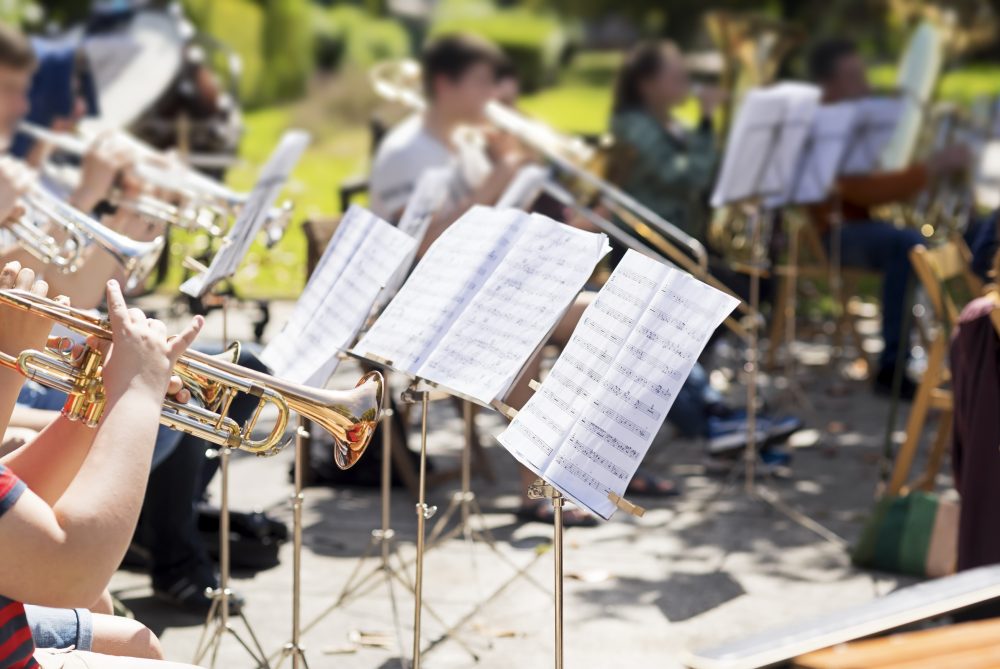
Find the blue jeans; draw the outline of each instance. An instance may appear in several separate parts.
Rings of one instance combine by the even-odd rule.
[[[93,617],[90,611],[86,609],[51,608],[24,604],[25,613],[35,646],[41,648],[63,649],[73,646],[76,650],[87,651],[92,650],[93,634]]]
[[[901,229],[883,221],[850,221],[841,226],[841,260],[843,266],[881,271],[883,275],[882,288],[882,334],[884,342],[880,363],[883,368],[893,367],[897,361],[901,339],[904,335],[902,327],[907,285],[912,273],[909,258],[910,249],[924,242],[924,238],[917,230],[906,228]],[[903,353],[905,361],[909,356],[909,347],[905,346]],[[824,242],[829,250],[830,240],[828,235]]]
[[[686,438],[707,437],[709,411],[710,407],[721,404],[721,397],[710,385],[707,372],[700,363],[695,363],[690,374],[678,393],[666,419]]]

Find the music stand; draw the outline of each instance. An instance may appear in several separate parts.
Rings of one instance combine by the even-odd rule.
[[[266,165],[262,168],[260,178],[209,267],[203,267],[191,258],[186,259],[187,264],[196,266],[201,272],[181,285],[182,292],[194,298],[202,298],[217,287],[219,282],[233,275],[266,221],[269,211],[293,168],[309,142],[309,135],[302,131],[290,131],[285,133]],[[229,478],[229,463],[232,449],[226,446],[211,450],[219,457],[220,497],[220,546],[219,555],[220,575],[219,586],[206,593],[212,600],[195,653],[194,663],[199,664],[211,654],[209,666],[214,668],[223,638],[230,634],[260,667],[269,668],[268,659],[248,620],[241,609],[236,615],[243,623],[249,639],[244,639],[232,624],[231,601],[233,594],[229,587],[230,575],[230,519],[228,494]],[[222,302],[223,330],[223,344],[228,345],[228,297],[220,294]]]

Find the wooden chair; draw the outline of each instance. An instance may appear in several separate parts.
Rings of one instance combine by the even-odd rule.
[[[930,249],[921,245],[913,248],[910,254],[912,266],[931,304],[933,315],[939,326],[929,342],[927,368],[921,380],[908,417],[905,440],[897,455],[887,491],[890,495],[904,494],[908,489],[931,490],[943,460],[951,429],[953,409],[953,395],[948,386],[950,375],[947,365],[947,357],[951,332],[956,325],[962,308],[967,301],[982,294],[984,286],[971,269],[971,253],[961,238],[954,238],[938,248]],[[931,448],[927,470],[912,486],[906,485],[928,416],[931,410],[939,411],[941,415]],[[963,288],[965,294],[956,294],[956,283]]]
[[[796,247],[797,252],[791,253],[784,264],[775,264],[772,270],[777,279],[777,285],[769,332],[770,345],[767,358],[767,366],[772,369],[777,368],[776,355],[782,345],[793,344],[787,340],[788,318],[796,316],[788,314],[788,308],[795,300],[800,280],[804,279],[833,284],[834,269],[818,232],[812,222],[793,220],[789,226],[790,248]],[[843,338],[847,334],[871,370],[871,362],[864,350],[857,317],[849,309],[849,299],[858,293],[858,286],[862,279],[879,277],[873,270],[840,267],[841,284],[834,343],[837,349],[843,349]]]

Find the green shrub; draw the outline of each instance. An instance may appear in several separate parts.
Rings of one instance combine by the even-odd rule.
[[[313,51],[315,63],[322,69],[331,70],[346,66],[368,67],[381,60],[403,58],[410,53],[409,38],[404,28],[396,20],[375,18],[357,6],[341,5],[328,9],[317,6],[313,8]]]
[[[430,31],[430,37],[455,32],[465,32],[479,35],[494,42],[508,54],[515,66],[523,89],[532,91],[556,81],[561,66],[574,47],[575,35],[554,17],[519,8],[506,9],[487,12],[478,6],[476,11],[459,12],[456,8],[439,14]]]
[[[259,78],[254,101],[258,104],[268,104],[297,98],[304,94],[313,67],[311,16],[309,0],[266,0],[266,13],[262,36],[263,56],[267,65],[265,75]]]

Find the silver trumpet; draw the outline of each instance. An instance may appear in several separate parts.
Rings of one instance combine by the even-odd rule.
[[[115,204],[152,220],[187,230],[201,230],[213,236],[225,234],[228,219],[237,213],[247,202],[250,194],[234,190],[197,170],[169,158],[162,152],[130,135],[122,132],[121,136],[138,158],[134,168],[138,177],[148,185],[167,195],[169,199],[162,199],[146,194],[133,198],[116,198]],[[22,120],[18,127],[20,131],[67,154],[79,157],[84,155],[90,146],[90,141],[77,135],[54,131]],[[292,204],[288,202],[270,211],[267,227],[267,243],[270,248],[281,238],[291,214]]]
[[[26,212],[19,220],[13,222],[8,228],[25,250],[37,258],[63,272],[74,272],[79,268],[83,251],[92,244],[114,257],[126,273],[126,289],[130,291],[138,287],[154,268],[164,247],[165,242],[162,236],[147,242],[140,242],[112,230],[66,203],[40,185],[35,183],[22,199]],[[44,229],[50,225],[57,229],[50,233]]]

